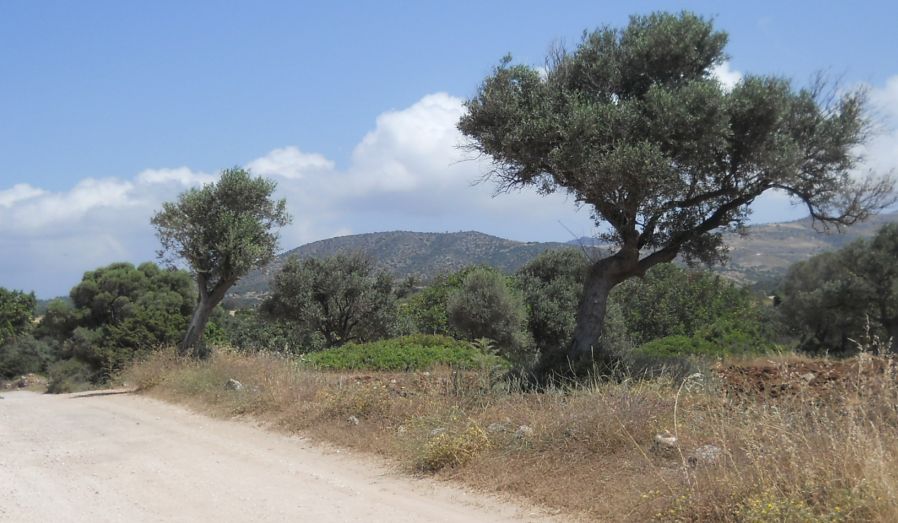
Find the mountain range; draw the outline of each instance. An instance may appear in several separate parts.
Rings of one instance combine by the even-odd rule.
[[[245,304],[257,302],[267,293],[269,281],[289,257],[328,257],[341,252],[360,251],[372,257],[381,268],[400,278],[411,276],[424,280],[471,265],[489,265],[511,273],[545,250],[574,247],[589,249],[601,248],[601,244],[591,237],[565,242],[520,242],[501,238],[474,231],[446,233],[431,233],[404,231],[393,231],[343,236],[314,242],[284,252],[263,268],[252,271],[235,285],[229,293],[230,303]],[[729,249],[729,262],[714,270],[742,284],[771,288],[785,273],[790,265],[822,252],[839,248],[857,238],[871,236],[883,223],[898,222],[898,211],[873,217],[867,221],[845,229],[841,232],[818,230],[809,218],[788,222],[750,225],[744,235],[727,234],[725,239]]]

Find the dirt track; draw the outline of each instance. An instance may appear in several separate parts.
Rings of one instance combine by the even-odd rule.
[[[322,448],[301,438],[278,435],[242,423],[213,420],[164,403],[136,395],[43,395],[27,392],[13,392],[0,399],[0,521],[20,522],[39,521],[297,521],[320,522],[342,521],[439,522],[508,521],[544,521],[545,515],[428,480],[408,478],[366,458]]]

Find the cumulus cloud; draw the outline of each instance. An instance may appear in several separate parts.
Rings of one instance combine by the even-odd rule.
[[[291,179],[299,179],[306,175],[324,171],[329,171],[333,169],[335,164],[322,155],[305,153],[295,146],[290,146],[273,150],[266,155],[250,162],[246,165],[256,174],[266,176],[276,175]]]
[[[45,191],[27,184],[17,184],[8,189],[0,191],[0,207],[4,207],[8,208],[20,202],[43,195]]]
[[[726,90],[730,90],[734,88],[742,78],[742,74],[740,71],[733,69],[729,61],[726,61],[712,68],[712,74],[721,84]]]
[[[865,158],[865,167],[878,173],[886,173],[892,171],[898,173],[898,75],[894,75],[888,79],[884,86],[870,88],[870,94],[871,108],[875,117],[878,121],[879,127],[870,141],[863,149],[862,153]]]

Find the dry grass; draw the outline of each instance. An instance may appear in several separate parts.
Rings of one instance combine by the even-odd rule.
[[[186,404],[205,412],[227,417],[248,415],[280,429],[393,458],[410,472],[455,479],[485,490],[519,495],[584,519],[621,521],[898,521],[898,392],[892,360],[864,355],[844,364],[839,378],[816,383],[804,373],[788,370],[815,360],[789,358],[739,363],[757,369],[778,368],[777,379],[787,381],[790,394],[773,397],[728,389],[726,379],[695,375],[682,382],[667,380],[601,382],[573,389],[530,394],[475,373],[334,374],[303,370],[290,360],[270,355],[245,356],[221,351],[208,362],[184,362],[164,352],[130,370],[125,379],[154,396]],[[654,447],[655,435],[667,431],[679,438],[677,448]],[[713,460],[694,455],[708,444],[720,450]],[[226,390],[225,383],[232,378],[243,383],[243,390]]]

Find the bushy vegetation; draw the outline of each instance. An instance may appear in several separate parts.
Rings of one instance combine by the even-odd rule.
[[[48,362],[52,359],[52,348],[33,337],[35,311],[37,302],[34,294],[0,288],[0,378],[11,378],[18,375],[44,371]]]
[[[784,320],[800,338],[800,345],[803,350],[811,352],[849,353],[857,351],[857,340],[862,339],[869,324],[874,334],[885,340],[891,340],[891,351],[898,351],[898,223],[883,226],[873,239],[861,239],[838,251],[821,254],[791,267],[783,284],[781,312]]]
[[[274,277],[271,287],[271,294],[262,305],[262,311],[271,318],[292,323],[303,332],[316,332],[322,337],[327,347],[335,347],[351,341],[364,342],[387,337],[394,329],[397,317],[393,278],[383,271],[376,270],[371,259],[360,253],[349,253],[321,260],[312,258],[301,260],[292,257]]]
[[[460,287],[449,294],[446,309],[449,325],[465,339],[470,340],[485,338],[493,341],[499,351],[507,357],[522,361],[532,345],[526,330],[526,312],[524,300],[519,291],[509,284],[508,279],[496,270],[484,268],[477,268],[466,274],[462,280]]]
[[[101,382],[132,361],[161,346],[176,344],[184,334],[196,297],[190,275],[184,271],[164,270],[152,263],[144,263],[137,267],[127,263],[116,263],[85,273],[81,282],[70,291],[71,305],[61,301],[50,303],[37,332],[45,340],[59,345],[58,359],[75,361],[58,364],[56,374],[69,379],[73,376],[89,378],[93,382]]]
[[[492,354],[486,353],[471,344],[441,335],[414,335],[361,344],[349,343],[334,349],[306,355],[303,360],[315,368],[334,370],[414,371],[432,369],[439,366],[449,366],[462,369],[505,366],[504,360]]]
[[[271,352],[295,355],[320,350],[325,347],[324,338],[316,331],[303,330],[292,322],[271,318],[255,309],[244,309],[229,311],[218,308],[213,314],[204,337],[208,343],[218,346],[227,346],[243,352]]]

